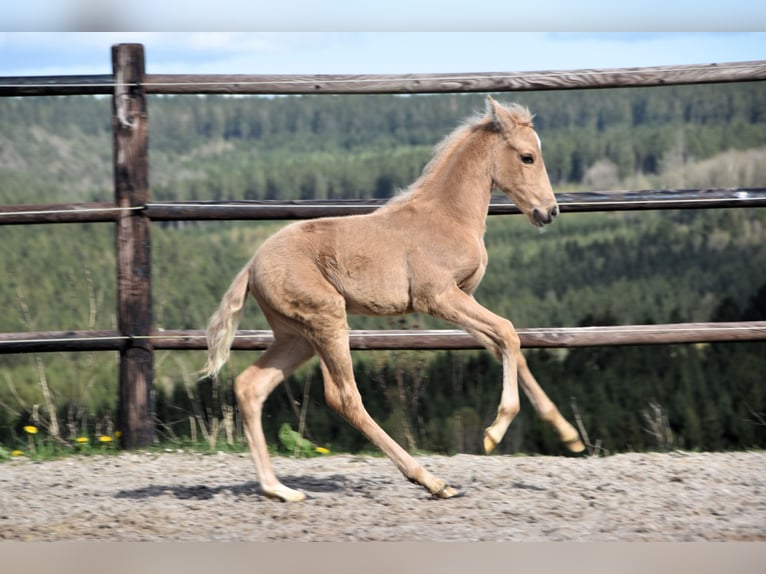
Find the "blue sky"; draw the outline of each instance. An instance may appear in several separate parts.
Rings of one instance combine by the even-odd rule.
[[[173,33],[151,32],[36,32],[32,33],[0,32],[0,76],[92,74],[111,73],[110,45],[121,42],[140,42],[146,46],[148,73],[243,73],[248,74],[407,73],[488,72],[623,67],[727,62],[766,59],[766,32],[599,33],[571,32],[194,32]]]
[[[521,2],[517,0],[389,0],[373,2],[349,0],[130,0],[23,0],[4,11],[0,27],[14,31],[67,29],[97,22],[109,29],[180,31],[204,29],[214,31],[421,31],[425,30],[474,31],[623,31],[756,30],[763,26],[766,9],[762,0],[643,0],[630,2],[595,0],[538,0]]]
[[[4,13],[0,27],[0,76],[111,73],[110,45],[121,42],[140,42],[146,46],[148,73],[283,73],[287,74],[487,72],[645,66],[723,62],[766,59],[766,2],[750,0],[650,0],[605,3],[601,0],[537,0],[530,2],[491,0],[468,2],[437,0],[388,0],[382,3],[355,0],[219,0],[212,2],[179,0],[22,0]],[[84,29],[112,30],[104,32],[69,32]]]

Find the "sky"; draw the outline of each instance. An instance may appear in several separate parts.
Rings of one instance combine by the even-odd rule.
[[[531,71],[715,63],[766,59],[766,32],[605,33],[555,32],[200,32],[172,33],[148,32],[110,32],[106,33],[60,32],[10,33],[0,31],[0,76],[111,74],[110,45],[122,42],[137,42],[145,45],[147,73],[302,74],[373,74]]]
[[[145,44],[148,73],[337,74],[507,72],[715,63],[766,59],[766,2],[746,0],[713,1],[705,0],[644,0],[636,3],[612,2],[604,9],[602,0],[536,0],[532,2],[489,0],[469,3],[438,0],[370,2],[343,0],[222,0],[212,3],[175,0],[133,0],[129,3],[106,0],[25,0],[4,13],[0,28],[0,76],[111,74],[110,45],[124,41]]]

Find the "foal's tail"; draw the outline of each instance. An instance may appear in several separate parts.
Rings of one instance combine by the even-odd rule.
[[[206,335],[208,350],[208,360],[203,372],[204,376],[215,377],[229,358],[231,345],[244,307],[248,291],[250,265],[248,264],[238,274],[224,295],[218,308],[209,320]]]

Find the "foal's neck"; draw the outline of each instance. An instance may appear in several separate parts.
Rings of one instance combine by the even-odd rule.
[[[495,134],[481,126],[467,126],[454,134],[438,147],[435,156],[426,167],[422,175],[412,186],[412,200],[421,204],[430,212],[440,212],[448,216],[451,221],[484,227],[489,204],[492,185],[491,167]]]

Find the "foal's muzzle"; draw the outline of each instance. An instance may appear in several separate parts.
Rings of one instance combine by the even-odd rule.
[[[555,217],[559,214],[559,210],[558,206],[554,206],[545,212],[535,208],[532,214],[534,222],[537,226],[541,227],[552,222]]]

